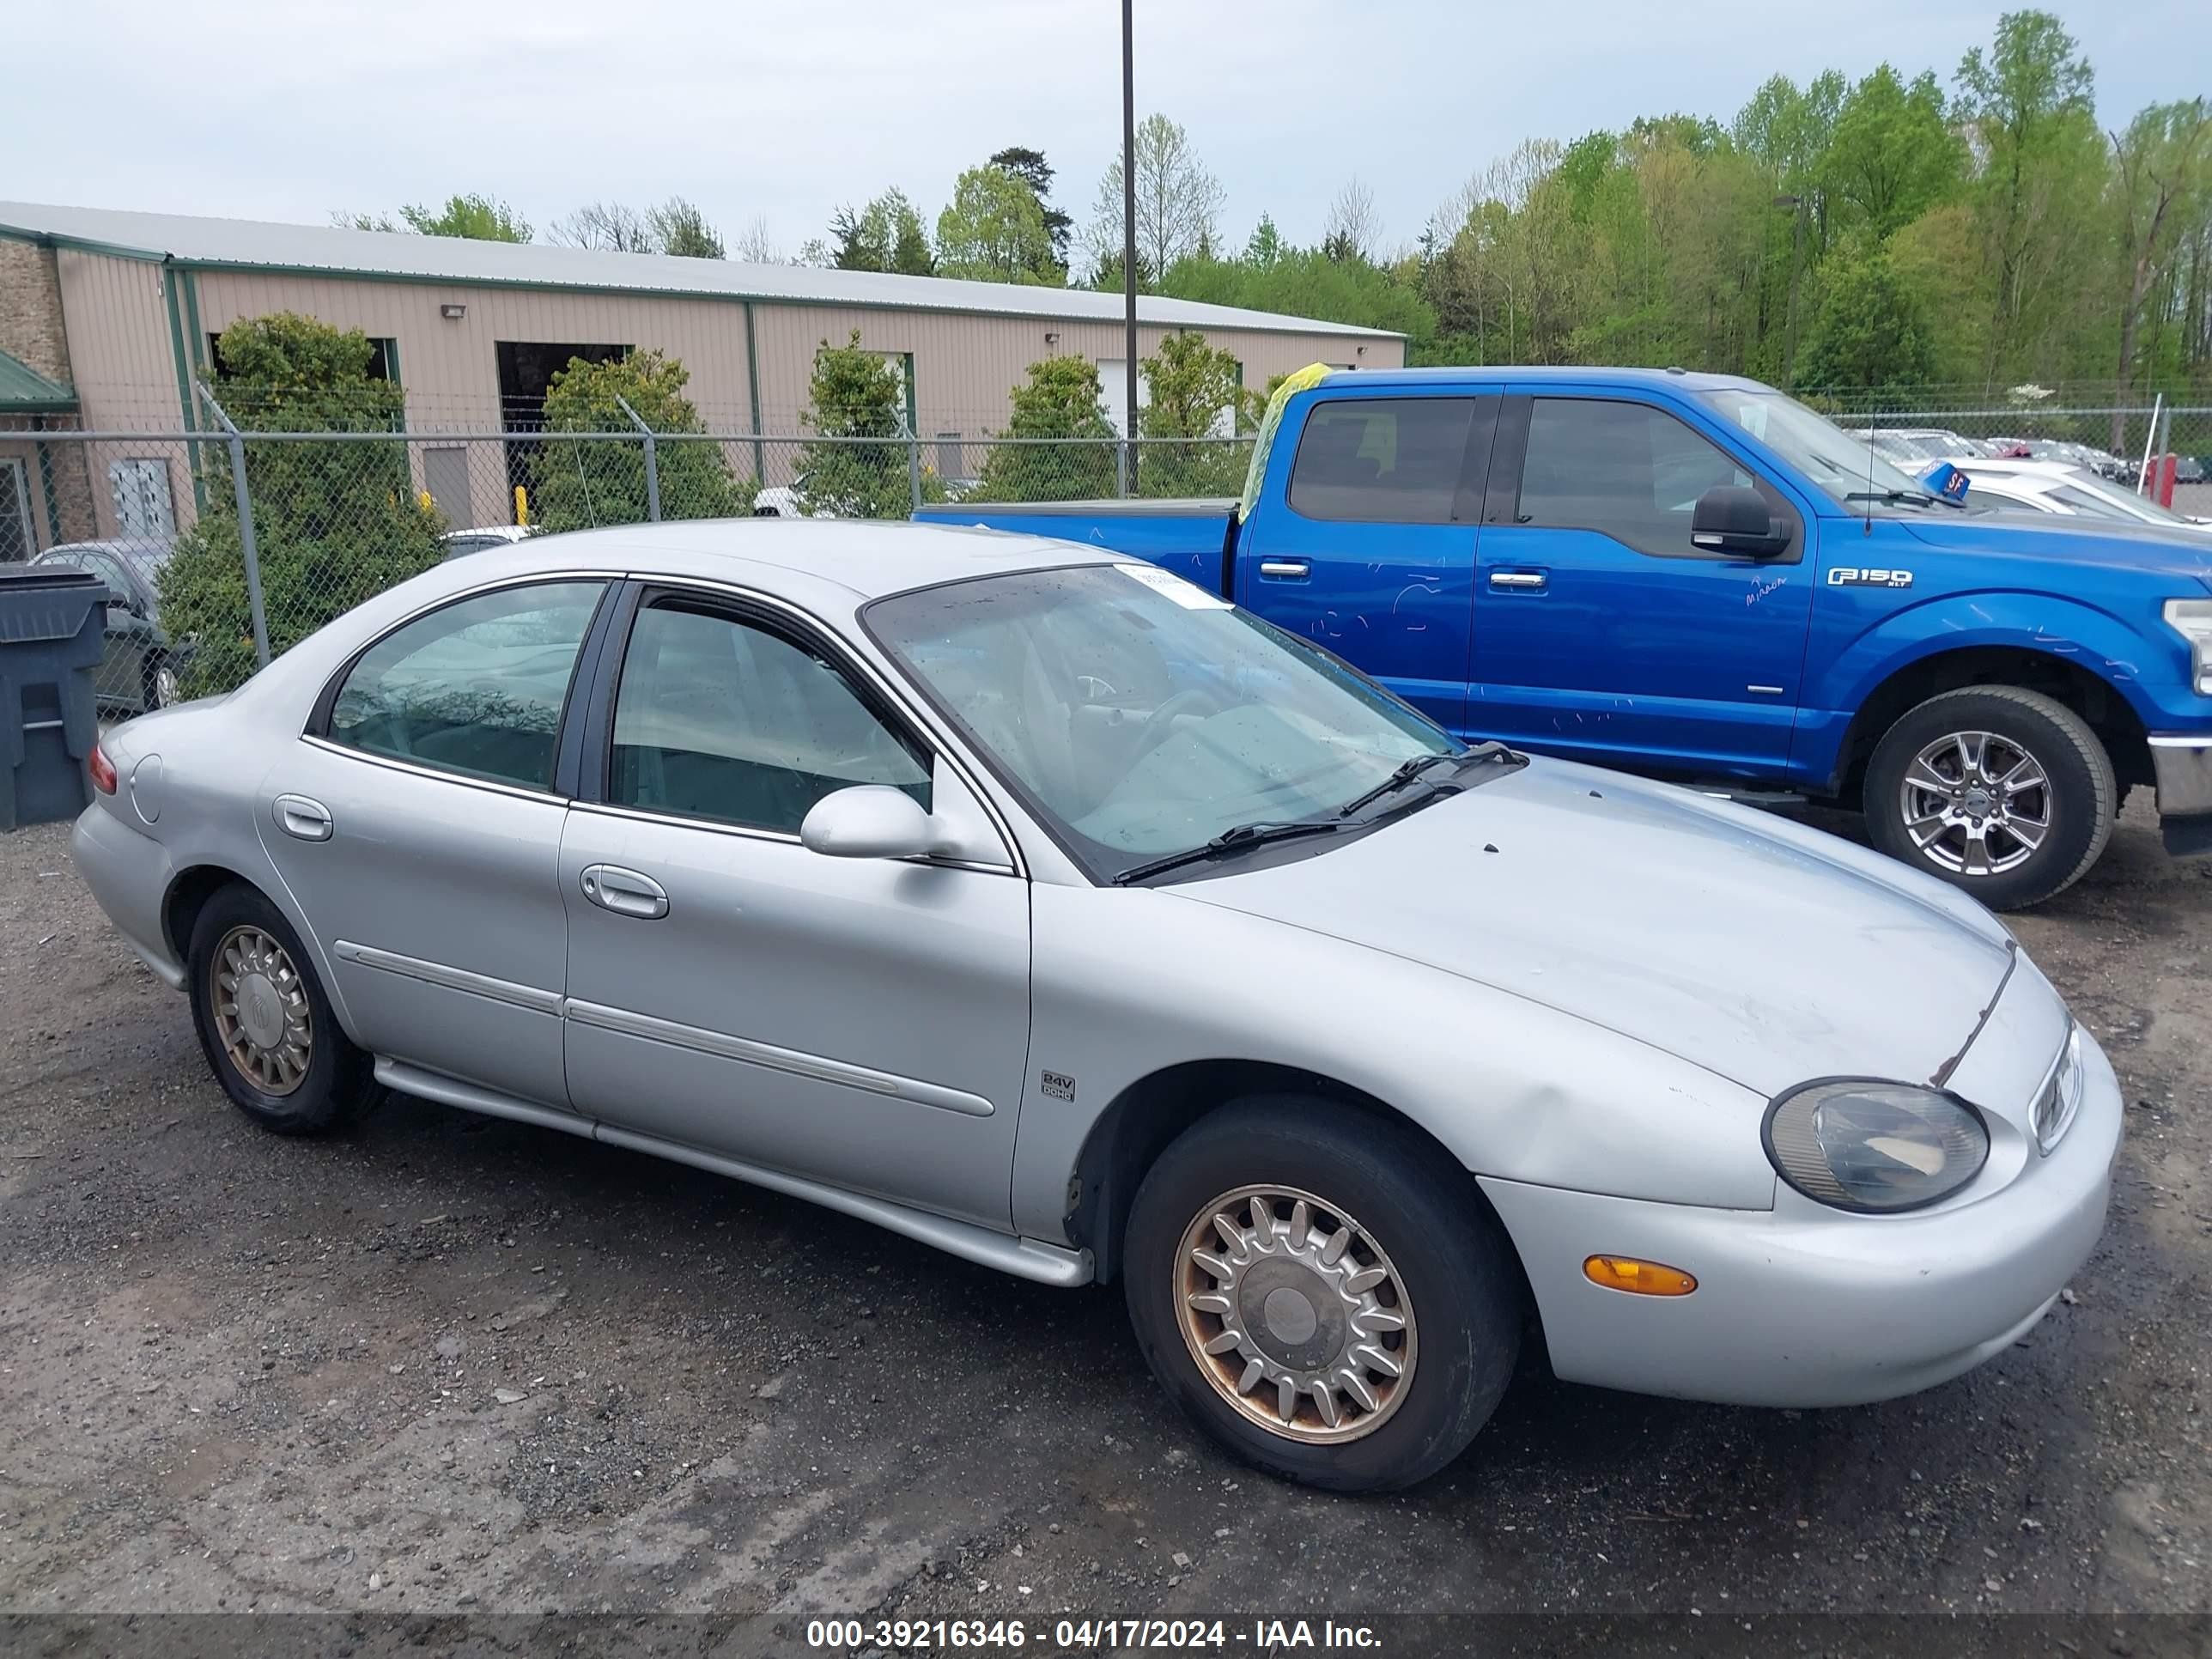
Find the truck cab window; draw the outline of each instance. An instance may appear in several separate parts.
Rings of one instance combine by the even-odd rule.
[[[1480,479],[1474,481],[1473,495],[1462,498],[1474,400],[1457,398],[1361,398],[1317,403],[1308,417],[1292,466],[1287,497],[1292,509],[1308,519],[1374,523],[1447,523],[1453,520],[1457,501],[1480,500]]]
[[[1606,534],[1641,552],[1666,556],[1705,557],[1690,541],[1692,511],[1699,495],[1717,486],[1757,487],[1759,480],[1718,447],[1673,416],[1647,404],[1616,400],[1539,398],[1534,401],[1519,499],[1518,523],[1541,527],[1583,529]]]

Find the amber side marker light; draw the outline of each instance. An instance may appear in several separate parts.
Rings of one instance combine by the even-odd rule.
[[[1587,1279],[1601,1287],[1645,1296],[1670,1297],[1687,1296],[1698,1288],[1695,1277],[1675,1267],[1632,1258],[1595,1255],[1587,1258],[1582,1267]]]

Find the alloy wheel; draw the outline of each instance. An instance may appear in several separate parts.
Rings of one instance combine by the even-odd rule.
[[[1359,1438],[1381,1428],[1406,1398],[1417,1361],[1415,1316],[1398,1270],[1369,1231],[1328,1200],[1298,1188],[1261,1185],[1235,1188],[1202,1207],[1185,1231],[1176,1255],[1174,1294],[1178,1323],[1193,1359],[1219,1395],[1239,1413],[1274,1435],[1308,1443],[1336,1443]]]
[[[1995,732],[1972,731],[1948,733],[1922,747],[1907,769],[1899,789],[1899,808],[1905,832],[1919,852],[1939,867],[1970,877],[1991,875],[2016,868],[2033,856],[2051,830],[2052,787],[2044,766],[2017,740]]]
[[[313,1036],[311,1010],[304,982],[283,945],[272,933],[254,926],[240,926],[223,935],[210,961],[210,1002],[218,1040],[227,1058],[244,1079],[264,1094],[279,1097],[291,1094],[304,1080],[313,1059]]]

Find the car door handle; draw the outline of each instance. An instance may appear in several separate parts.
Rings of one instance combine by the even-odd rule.
[[[1266,579],[1289,580],[1303,580],[1310,577],[1310,562],[1304,560],[1262,560],[1258,568],[1260,575]]]
[[[1545,573],[1537,571],[1493,570],[1489,576],[1489,585],[1494,588],[1529,591],[1544,589],[1548,578]]]
[[[656,881],[637,872],[606,864],[593,864],[581,871],[581,889],[589,901],[613,913],[638,919],[659,919],[669,913],[667,891]]]
[[[289,836],[308,842],[327,842],[333,834],[334,822],[329,810],[319,802],[302,795],[288,793],[277,796],[273,803],[274,815],[279,828]]]

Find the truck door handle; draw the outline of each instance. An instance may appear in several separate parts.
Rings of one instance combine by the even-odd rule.
[[[1310,562],[1301,560],[1263,560],[1259,565],[1259,574],[1265,579],[1291,580],[1307,580],[1310,574]]]
[[[650,878],[635,871],[605,864],[593,864],[581,872],[581,888],[587,900],[613,913],[638,919],[659,919],[669,914],[669,901],[665,888]]]
[[[1531,591],[1542,589],[1547,586],[1547,578],[1546,573],[1535,571],[1493,570],[1489,576],[1489,585],[1494,588]]]
[[[331,840],[335,825],[331,812],[321,803],[302,795],[288,793],[277,796],[273,803],[274,816],[278,827],[289,836],[311,842]]]

